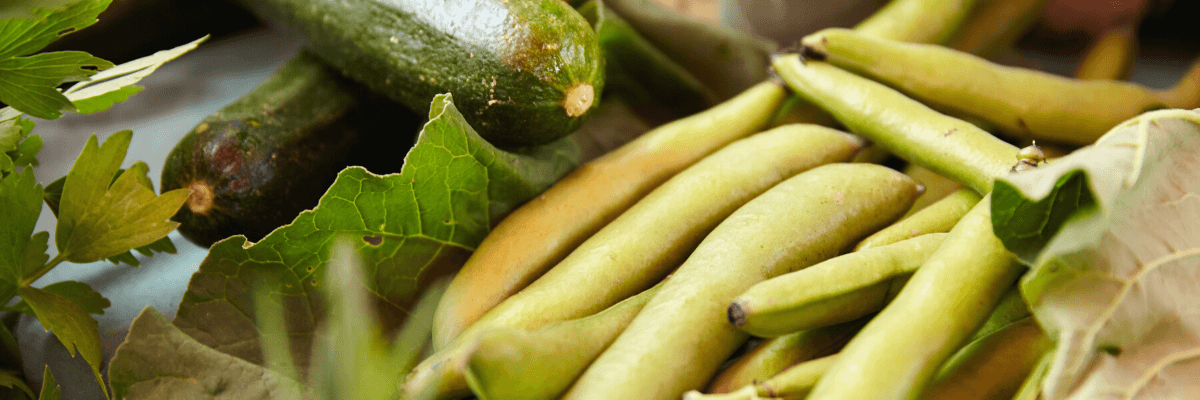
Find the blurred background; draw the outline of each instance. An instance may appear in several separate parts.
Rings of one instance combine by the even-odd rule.
[[[37,131],[45,141],[36,173],[43,184],[66,174],[88,135],[95,134],[102,140],[118,130],[133,129],[134,137],[125,167],[140,159],[147,163],[156,188],[165,155],[198,121],[251,90],[299,49],[299,44],[280,32],[270,30],[246,12],[222,1],[115,0],[96,25],[55,42],[48,50],[82,50],[119,64],[211,34],[212,38],[200,48],[164,66],[140,83],[147,89],[107,111],[91,115],[70,114],[53,121],[37,120]],[[1052,0],[1036,26],[1018,42],[1010,62],[1072,76],[1082,56],[1097,37],[1115,27],[1134,27],[1141,47],[1128,79],[1156,88],[1169,87],[1200,54],[1200,31],[1193,23],[1200,10],[1200,2],[1188,0]],[[171,318],[191,275],[207,252],[174,233],[170,234],[179,254],[150,257],[137,256],[143,266],[136,268],[104,262],[82,265],[64,264],[43,277],[36,286],[64,280],[84,281],[113,302],[98,320],[105,359],[111,357],[135,315],[148,304]],[[730,0],[655,0],[681,13],[716,24],[726,24],[776,41],[782,47],[813,31],[832,26],[850,27],[887,2],[882,0],[773,0],[739,2]],[[49,363],[62,388],[65,399],[103,399],[84,361],[71,358],[64,347],[35,321],[15,315],[1,315],[0,319],[13,329],[22,350],[26,375],[40,380],[43,365]],[[46,208],[36,230],[54,231],[54,220]]]

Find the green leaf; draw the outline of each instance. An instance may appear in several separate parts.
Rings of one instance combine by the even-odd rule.
[[[123,102],[133,95],[138,93],[145,88],[141,86],[133,85],[120,88],[116,90],[96,96],[73,101],[72,103],[76,108],[76,112],[83,114],[89,114],[106,110],[110,108],[117,103]]]
[[[17,167],[22,166],[37,165],[36,155],[42,146],[42,139],[36,135],[28,136],[34,125],[34,121],[19,118],[0,122],[0,165],[0,177]]]
[[[111,306],[111,302],[95,291],[88,284],[75,281],[60,281],[41,288],[43,290],[64,297],[72,302],[89,314],[103,315],[105,309]],[[36,315],[26,301],[24,300],[13,306],[14,311],[22,312],[36,317]]]
[[[253,314],[252,289],[266,281],[282,306],[298,374],[306,377],[312,334],[324,309],[316,292],[325,280],[330,246],[336,236],[355,237],[355,250],[362,254],[367,289],[390,305],[406,309],[435,278],[454,272],[497,221],[517,206],[538,195],[586,157],[597,154],[596,144],[614,142],[613,137],[594,137],[601,130],[584,129],[552,144],[516,153],[504,152],[487,143],[465,122],[447,94],[434,97],[428,121],[398,174],[378,176],[355,166],[342,171],[314,209],[302,213],[290,224],[279,228],[257,243],[248,243],[242,235],[215,243],[189,284],[174,321],[186,333],[207,345],[259,365],[264,361]]]
[[[68,261],[79,263],[91,262],[114,256],[134,248],[146,246],[164,237],[179,224],[168,220],[182,205],[190,192],[185,189],[175,190],[156,196],[148,184],[146,163],[137,162],[113,181],[131,140],[131,131],[123,131],[114,134],[100,147],[95,136],[90,138],[66,178],[59,207],[56,243],[60,254]]]
[[[62,93],[74,103],[81,113],[92,113],[106,110],[116,103],[122,102],[130,96],[142,90],[141,86],[135,86],[135,84],[155,71],[164,64],[196,48],[210,37],[206,35],[198,39],[171,49],[159,51],[149,56],[144,57],[125,63],[92,76],[90,80],[76,84]]]
[[[109,365],[109,376],[115,399],[215,398],[244,399],[300,399],[308,389],[296,381],[284,377],[272,371],[207,347],[181,331],[153,308],[147,306],[133,321],[126,339],[118,348]]]
[[[84,52],[74,51],[62,51],[0,60],[0,100],[18,110],[35,117],[46,119],[60,118],[62,109],[73,110],[74,108],[70,100],[57,90],[57,86],[66,82],[74,82],[84,80],[98,71],[113,67],[112,63]]]
[[[48,331],[52,331],[74,358],[77,351],[91,368],[96,379],[101,388],[106,387],[99,371],[101,360],[100,340],[98,334],[98,322],[83,309],[66,297],[37,288],[27,287],[21,287],[18,294],[26,301],[38,316],[38,320]]]
[[[0,226],[0,304],[5,304],[15,294],[18,284],[32,269],[30,262],[38,260],[45,253],[35,254],[39,244],[32,234],[41,211],[42,186],[36,182],[32,169],[27,169],[23,172],[10,174],[0,179],[0,221],[5,221]]]
[[[39,400],[61,400],[61,392],[60,387],[57,383],[50,370],[49,365],[44,366],[43,384],[40,393]]]
[[[8,154],[11,158],[15,166],[39,166],[38,161],[36,157],[43,146],[43,141],[39,135],[32,135],[26,137],[17,147],[15,151]]]
[[[1195,323],[1200,307],[1200,183],[1200,111],[1166,110],[1147,113],[1120,124],[1093,144],[1036,170],[1013,174],[995,182],[993,214],[1002,209],[1008,216],[994,219],[996,232],[1018,239],[1004,242],[1034,267],[1021,281],[1021,292],[1045,331],[1059,341],[1045,378],[1043,396],[1046,400],[1107,398],[1115,393],[1126,399],[1186,398],[1200,390],[1194,378],[1200,375],[1200,324]]]
[[[95,23],[99,14],[107,8],[111,0],[37,0],[33,2],[22,1],[18,2],[6,2],[6,4],[16,4],[19,8],[8,6],[0,10],[0,49],[0,59],[5,59],[30,54],[40,50],[60,37],[71,32],[85,28]],[[63,8],[69,1],[71,4]]]
[[[135,84],[158,69],[162,65],[194,49],[209,37],[205,36],[194,41],[107,69],[91,76],[89,80],[78,83],[61,93],[67,99],[71,101],[77,112],[84,113],[92,113],[106,110],[116,103],[124,101],[131,95],[138,92],[142,89]],[[0,122],[18,117],[22,112],[12,107],[0,108]]]
[[[57,216],[63,188],[67,177],[62,177],[52,182],[45,187],[43,197],[45,202],[53,213]],[[155,253],[164,253],[175,254],[177,250],[168,236],[164,237],[148,245],[134,249],[145,256],[151,256]],[[134,255],[129,250],[105,259],[115,264],[124,263],[131,266],[140,266],[140,263]],[[148,180],[138,179],[144,186],[153,190],[152,184]],[[119,169],[113,178],[113,183],[124,173],[125,169]]]
[[[31,399],[36,397],[29,386],[26,383],[20,372],[16,371],[0,370],[0,387],[13,388],[21,390],[23,392]]]
[[[20,349],[15,338],[5,323],[0,322],[0,368],[21,369],[23,366],[20,353]]]

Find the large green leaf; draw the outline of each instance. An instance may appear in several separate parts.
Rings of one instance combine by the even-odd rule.
[[[183,333],[153,308],[147,307],[134,319],[125,341],[119,346],[109,365],[109,376],[115,399],[156,399],[179,398],[230,399],[301,399],[306,390],[303,385],[264,368],[207,347]]]
[[[429,121],[408,153],[400,173],[380,176],[354,166],[341,172],[315,209],[303,212],[290,224],[279,228],[255,244],[238,235],[215,243],[190,282],[173,323],[202,343],[257,364],[262,364],[262,353],[254,316],[253,289],[265,284],[283,310],[287,334],[292,340],[291,349],[301,377],[306,373],[313,332],[324,308],[316,292],[325,280],[330,245],[335,237],[356,237],[354,248],[362,255],[367,289],[390,305],[405,309],[433,279],[454,272],[495,223],[512,209],[542,192],[580,162],[613,145],[612,132],[582,130],[557,142],[516,153],[504,152],[488,144],[464,121],[447,94],[433,98]],[[601,112],[594,119],[608,119]]]
[[[1038,169],[1009,176],[995,182],[993,223],[998,236],[1034,268],[1022,281],[1022,292],[1040,323],[1058,342],[1053,362],[1044,380],[1044,399],[1140,399],[1189,398],[1200,392],[1200,314],[1200,111],[1166,110],[1147,113],[1118,125],[1094,144]]]

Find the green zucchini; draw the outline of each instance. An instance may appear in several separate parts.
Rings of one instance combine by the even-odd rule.
[[[432,97],[449,91],[466,119],[481,136],[498,146],[508,147],[546,144],[577,129],[599,102],[604,79],[603,59],[595,33],[584,18],[561,0],[237,0],[272,25],[286,30],[301,38],[314,53],[346,75],[418,112],[427,111]]]
[[[289,223],[303,210],[314,207],[341,170],[350,165],[361,165],[376,173],[398,172],[407,149],[379,143],[411,143],[423,119],[412,111],[380,97],[373,97],[368,90],[345,79],[307,52],[301,51],[273,75],[246,95],[204,119],[178,142],[166,158],[161,177],[162,192],[183,187],[193,189],[192,197],[172,219],[180,223],[179,232],[194,243],[207,247],[219,240],[240,233],[255,242],[277,227]]]

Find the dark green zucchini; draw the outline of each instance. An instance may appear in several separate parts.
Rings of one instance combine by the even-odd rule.
[[[384,98],[371,95],[370,91],[344,78],[309,53],[302,51],[273,75],[246,95],[203,120],[176,145],[168,155],[161,176],[162,192],[183,187],[193,189],[192,197],[172,219],[181,223],[178,229],[182,235],[197,244],[206,247],[219,240],[239,233],[256,242],[277,227],[291,222],[301,211],[314,207],[341,170],[350,165],[361,165],[376,173],[399,172],[404,156],[423,119],[411,111]]]
[[[308,48],[342,73],[417,111],[426,111],[434,95],[450,92],[463,116],[481,136],[498,146],[507,147],[544,144],[564,136],[580,126],[587,114],[598,105],[604,78],[603,59],[595,34],[586,20],[562,0],[237,0],[269,23],[293,33],[307,43]]]

